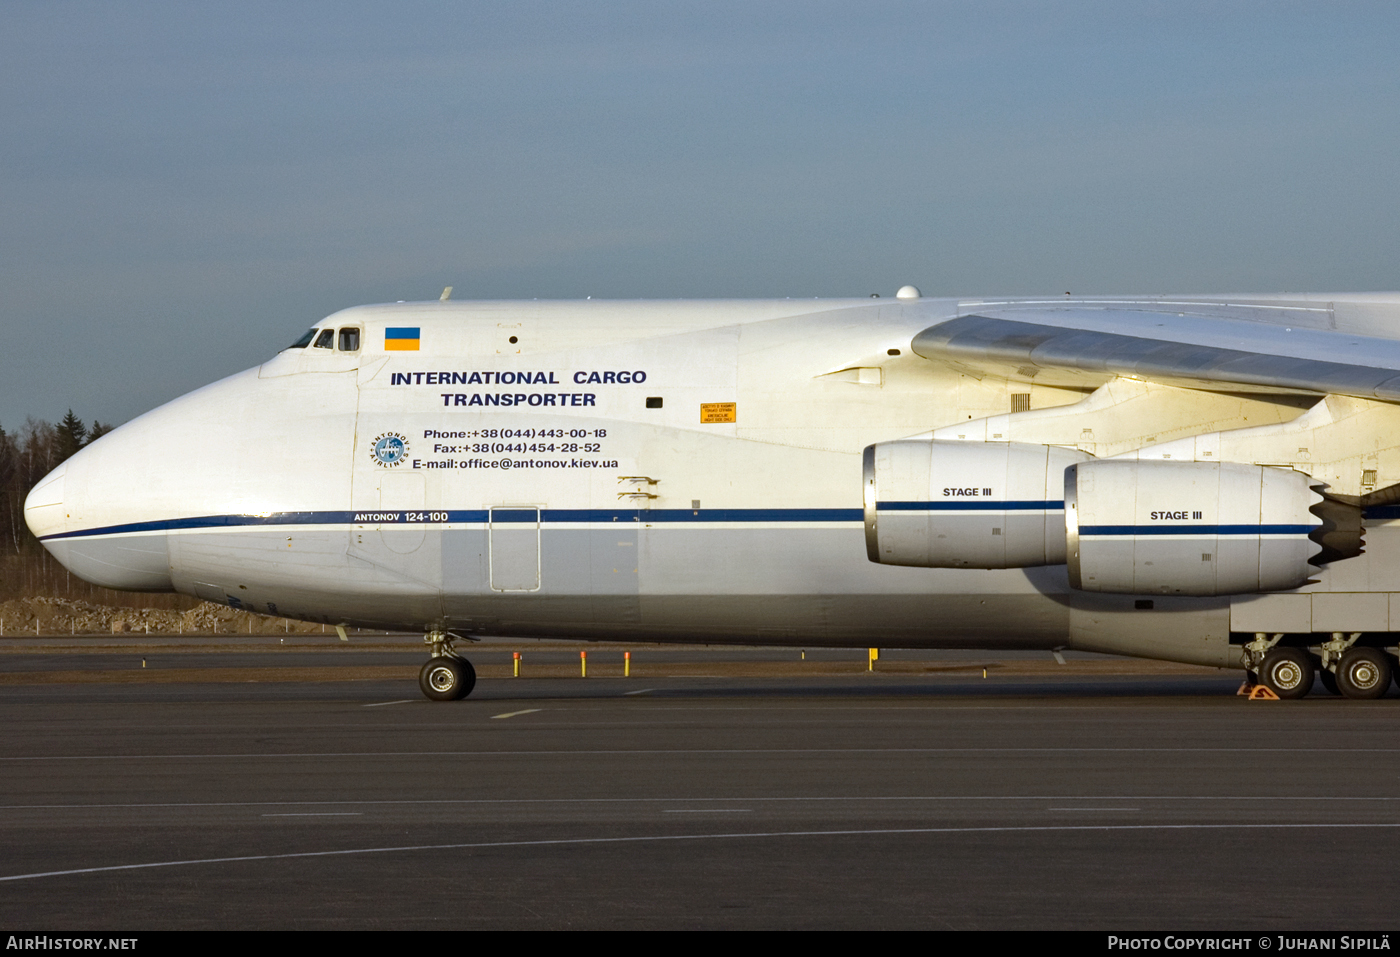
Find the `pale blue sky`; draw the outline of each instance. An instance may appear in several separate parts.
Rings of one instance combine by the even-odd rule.
[[[1393,3],[1186,2],[1020,3],[234,3],[219,5],[8,0],[0,45],[0,426],[75,412],[116,422],[270,355],[327,312],[362,302],[434,297],[449,283],[459,298],[885,295],[909,281],[936,295],[1400,289],[1400,7]]]

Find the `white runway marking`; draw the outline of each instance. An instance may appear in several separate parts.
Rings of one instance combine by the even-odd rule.
[[[1121,831],[1264,830],[1400,828],[1400,823],[1243,824],[1094,825],[1064,825],[825,830],[821,831],[789,831],[562,839],[399,846],[177,860],[59,870],[0,876],[0,883],[53,877],[200,865],[391,853],[504,848],[656,843],[700,841],[818,837],[988,834],[1024,834],[1058,832]]]
[[[743,808],[698,808],[696,809],[664,809],[662,813],[704,813],[708,814],[717,813],[751,813],[753,809]]]
[[[1245,747],[1213,748],[1052,747],[932,748],[736,748],[688,749],[470,750],[438,751],[241,753],[101,754],[22,756],[0,756],[0,762],[84,760],[140,760],[235,759],[263,759],[450,757],[507,757],[569,755],[587,756],[678,755],[857,754],[878,755],[924,754],[935,755],[1020,754],[1084,754],[1107,753],[1136,754],[1234,754],[1238,753],[1325,754],[1400,754],[1400,748],[1291,747],[1267,748]]]
[[[362,707],[368,708],[386,706],[407,703],[413,703],[414,699],[402,699],[400,700],[374,703],[362,705]]]
[[[491,720],[501,719],[505,719],[520,715],[539,712],[544,709],[533,708],[499,714],[491,716]]]
[[[363,812],[284,812],[280,813],[265,813],[260,816],[267,817],[300,817],[323,816],[362,816]]]
[[[77,804],[0,805],[0,811],[17,810],[76,810],[123,809],[318,806],[376,806],[487,805],[676,803],[698,803],[711,801],[723,803],[824,802],[919,802],[996,801],[1015,802],[1061,800],[1207,801],[1212,802],[1242,801],[1249,802],[1400,802],[1400,796],[1363,797],[1322,795],[1306,796],[1216,795],[985,795],[860,795],[856,796],[792,796],[555,798],[416,799],[345,801],[189,802],[164,802]]]
[[[646,694],[658,690],[653,688],[643,689],[633,691],[625,692],[623,696],[633,696]]]

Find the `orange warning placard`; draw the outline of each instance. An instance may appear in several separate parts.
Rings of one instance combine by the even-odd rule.
[[[732,402],[726,403],[701,403],[700,408],[700,420],[701,424],[731,423],[736,422],[736,416],[737,404]]]

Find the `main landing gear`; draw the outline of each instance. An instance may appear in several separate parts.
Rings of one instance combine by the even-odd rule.
[[[1256,634],[1253,640],[1243,646],[1242,662],[1260,684],[1266,687],[1281,699],[1298,699],[1310,693],[1316,676],[1328,692],[1352,699],[1370,699],[1382,697],[1390,689],[1393,673],[1392,650],[1357,644],[1363,633],[1338,633],[1331,634],[1329,640],[1308,647],[1281,644],[1285,634]],[[1312,636],[1291,636],[1305,641]]]
[[[456,654],[453,648],[454,635],[435,630],[425,635],[424,641],[430,647],[432,656],[420,671],[419,681],[420,689],[428,699],[438,701],[450,701],[465,698],[473,690],[476,680],[475,670],[470,663]]]
[[[1391,683],[1392,671],[1389,656],[1378,649],[1370,647],[1356,647],[1344,654],[1337,665],[1336,682],[1342,694],[1348,698],[1365,699],[1379,698],[1385,694]]]
[[[1357,644],[1363,633],[1337,633],[1332,634],[1329,640],[1318,646],[1323,673],[1332,672],[1332,682],[1324,681],[1329,690],[1351,699],[1372,699],[1381,697],[1388,691],[1391,683],[1392,671],[1390,656],[1383,649]]]
[[[1282,699],[1294,699],[1303,697],[1311,690],[1315,677],[1315,669],[1311,657],[1305,649],[1286,646],[1273,649],[1264,656],[1259,672],[1259,682],[1267,687]]]

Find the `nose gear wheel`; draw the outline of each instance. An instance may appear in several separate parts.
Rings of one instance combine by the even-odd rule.
[[[419,678],[420,688],[424,695],[432,700],[441,701],[459,700],[467,696],[473,688],[476,680],[475,670],[470,663],[460,658],[444,656],[437,656],[430,659],[421,669]]]
[[[429,700],[442,701],[459,700],[466,697],[473,689],[476,681],[476,673],[470,662],[457,656],[453,648],[454,635],[437,629],[425,635],[424,641],[429,646],[432,656],[420,671],[419,680],[420,690]]]

